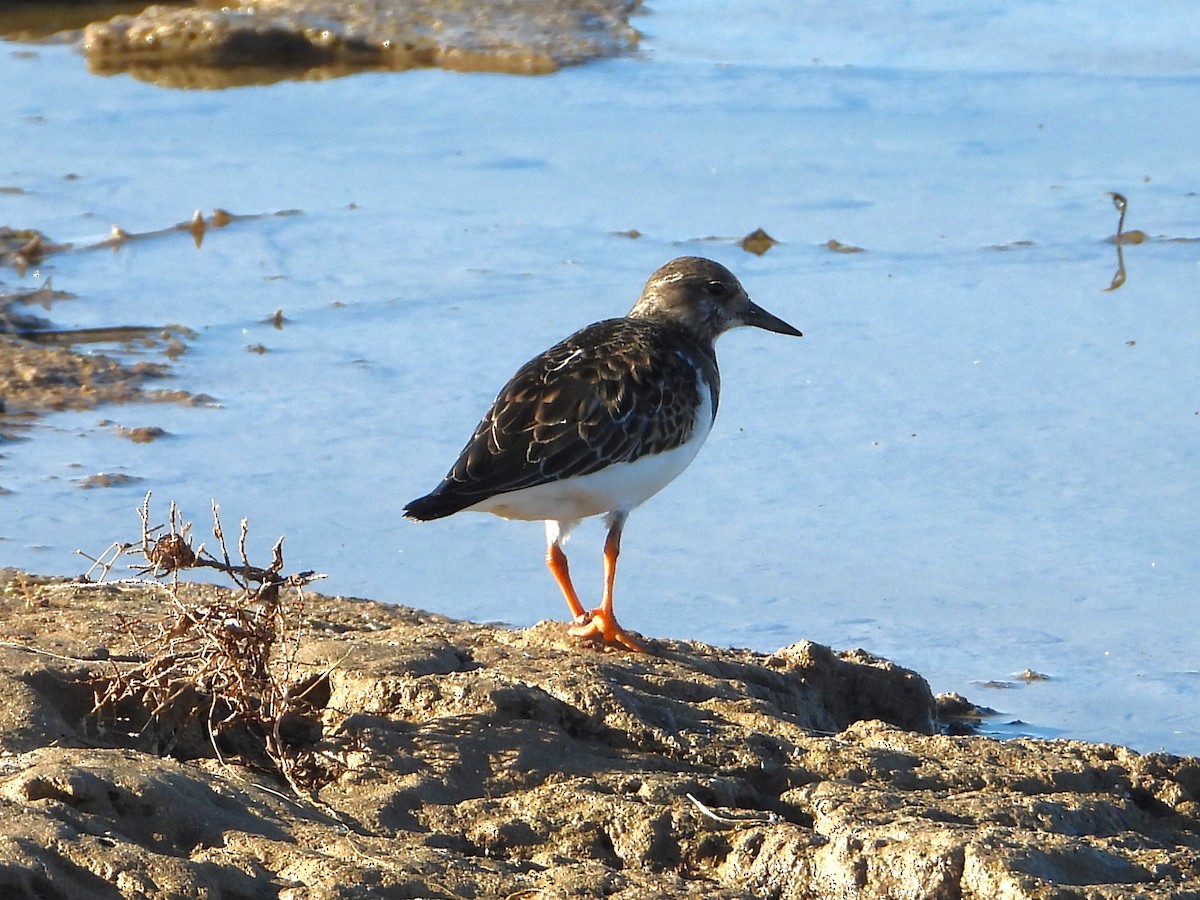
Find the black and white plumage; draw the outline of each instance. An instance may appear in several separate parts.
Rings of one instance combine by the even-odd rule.
[[[500,392],[444,480],[433,492],[406,505],[404,514],[419,521],[440,518],[464,510],[491,512],[506,518],[547,521],[547,560],[575,617],[571,634],[644,649],[618,626],[612,612],[612,586],[622,527],[629,512],[674,479],[691,462],[711,429],[717,410],[720,386],[714,341],[727,330],[744,324],[799,337],[801,332],[752,303],[733,273],[711,260],[683,256],[655,271],[628,316],[591,324],[523,365]],[[571,529],[584,517],[605,514],[609,529],[605,550],[605,589],[601,606],[589,611],[582,606],[571,583],[562,546]]]

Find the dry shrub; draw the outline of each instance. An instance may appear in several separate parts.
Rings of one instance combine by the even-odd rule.
[[[150,494],[140,508],[142,535],[139,543],[115,544],[93,561],[88,579],[99,569],[99,581],[107,579],[118,559],[129,555],[135,561],[129,566],[140,580],[149,578],[166,589],[170,602],[164,616],[140,645],[136,663],[112,663],[111,671],[90,677],[95,699],[92,715],[101,732],[119,732],[152,744],[158,753],[185,756],[207,755],[196,744],[197,726],[216,757],[224,762],[232,758],[280,774],[296,791],[310,792],[336,775],[337,762],[319,753],[320,713],[328,686],[325,676],[300,671],[296,659],[302,636],[304,586],[321,577],[312,571],[285,575],[281,537],[266,568],[249,563],[246,548],[248,521],[242,519],[236,562],[229,552],[215,502],[213,506],[213,534],[219,554],[195,546],[190,523],[185,523],[173,501],[167,523],[150,526]],[[188,602],[180,584],[180,572],[203,568],[214,569],[230,578],[238,589],[227,598],[207,603]]]

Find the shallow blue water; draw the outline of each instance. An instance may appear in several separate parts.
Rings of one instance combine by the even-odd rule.
[[[767,4],[752,14],[656,7],[640,18],[642,54],[533,78],[423,71],[211,92],[170,92],[123,77],[93,78],[69,48],[0,46],[0,79],[32,89],[0,94],[0,182],[26,192],[3,195],[4,222],[72,241],[156,228],[220,206],[238,213],[302,210],[210,232],[199,251],[183,233],[109,251],[60,255],[38,272],[0,274],[10,288],[46,280],[81,297],[50,312],[59,327],[180,322],[198,331],[172,385],[215,396],[219,407],[127,406],[50,417],[30,441],[0,447],[0,563],[71,574],[84,567],[73,552],[137,536],[136,508],[149,488],[163,511],[173,497],[203,532],[213,498],[230,524],[247,515],[259,554],[285,533],[288,567],[329,573],[321,588],[518,625],[566,613],[542,560],[542,527],[471,515],[419,526],[400,519],[401,506],[438,481],[496,390],[521,362],[581,325],[627,310],[650,271],[676,254],[707,254],[731,266],[757,301],[806,332],[800,341],[748,330],[721,339],[723,394],[718,426],[689,472],[630,518],[616,597],[623,624],[642,633],[770,649],[804,638],[870,650],[922,671],[937,691],[956,690],[1053,734],[1200,754],[1197,586],[1200,581],[1200,322],[1195,313],[1200,227],[1200,141],[1193,115],[1200,99],[1199,28],[1184,5],[1093,13],[1023,2],[985,8],[931,5],[895,23],[887,5],[825,15],[820,4]],[[1154,239],[1125,249],[1128,282],[1111,294],[1116,218],[1107,190],[1130,198],[1128,223]],[[599,592],[601,531],[592,524],[569,544],[579,588]],[[98,421],[164,427],[171,437],[135,446]],[[129,487],[82,491],[74,480],[104,470],[142,478]],[[761,258],[739,251],[734,240],[760,226],[782,242]],[[1027,667],[1052,678],[1027,685],[1012,678]],[[865,248],[865,253],[832,253],[828,239]],[[265,320],[280,307],[289,321],[278,331]]]

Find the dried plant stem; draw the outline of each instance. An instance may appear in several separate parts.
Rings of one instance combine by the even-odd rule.
[[[101,579],[107,578],[123,555],[138,557],[128,566],[140,579],[166,588],[171,601],[170,615],[158,624],[158,634],[141,645],[146,653],[131,666],[114,664],[108,674],[92,677],[95,699],[93,714],[102,728],[104,719],[133,723],[132,714],[141,723],[135,734],[154,737],[174,746],[188,721],[201,722],[216,759],[225,766],[231,752],[250,762],[258,760],[283,778],[296,794],[307,797],[330,771],[331,758],[289,741],[285,726],[290,717],[311,718],[320,714],[310,695],[329,669],[315,680],[299,677],[298,654],[302,636],[303,587],[322,576],[310,571],[285,575],[282,537],[274,544],[270,566],[252,565],[248,553],[249,520],[241,519],[237,547],[238,561],[232,559],[216,502],[212,506],[215,555],[195,546],[190,527],[172,501],[166,523],[151,525],[149,493],[138,510],[141,521],[141,542],[112,545],[95,560],[87,578],[99,570]],[[238,589],[232,597],[201,605],[187,602],[180,589],[179,572],[199,568],[213,569],[229,577]],[[291,591],[291,601],[282,603],[281,590]]]

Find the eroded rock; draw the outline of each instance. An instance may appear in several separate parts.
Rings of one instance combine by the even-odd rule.
[[[349,3],[324,0],[244,0],[237,2],[180,7],[156,5],[142,12],[88,25],[84,32],[83,49],[93,70],[103,73],[126,71],[161,84],[185,87],[216,87],[273,80],[303,72],[308,77],[329,77],[367,68],[399,70],[423,66],[533,74],[549,73],[563,66],[626,52],[636,46],[636,33],[629,25],[629,13],[638,4],[617,0],[511,0],[501,3],[442,0],[358,0]]]
[[[402,607],[309,595],[304,610],[306,629],[291,671],[317,710],[313,742],[333,763],[312,801],[297,801],[280,779],[215,756],[203,741],[176,744],[177,760],[148,753],[152,735],[98,731],[84,678],[131,663],[139,637],[167,615],[163,593],[139,587],[80,587],[9,572],[0,582],[0,882],[0,896],[246,897],[507,896],[786,898],[1174,898],[1200,895],[1200,760],[1067,741],[1009,740],[932,733],[934,702],[920,676],[863,653],[838,654],[806,642],[768,656],[683,642],[658,642],[656,657],[579,647],[556,622],[516,631],[461,622]],[[220,589],[186,585],[187,602],[213,602]]]

